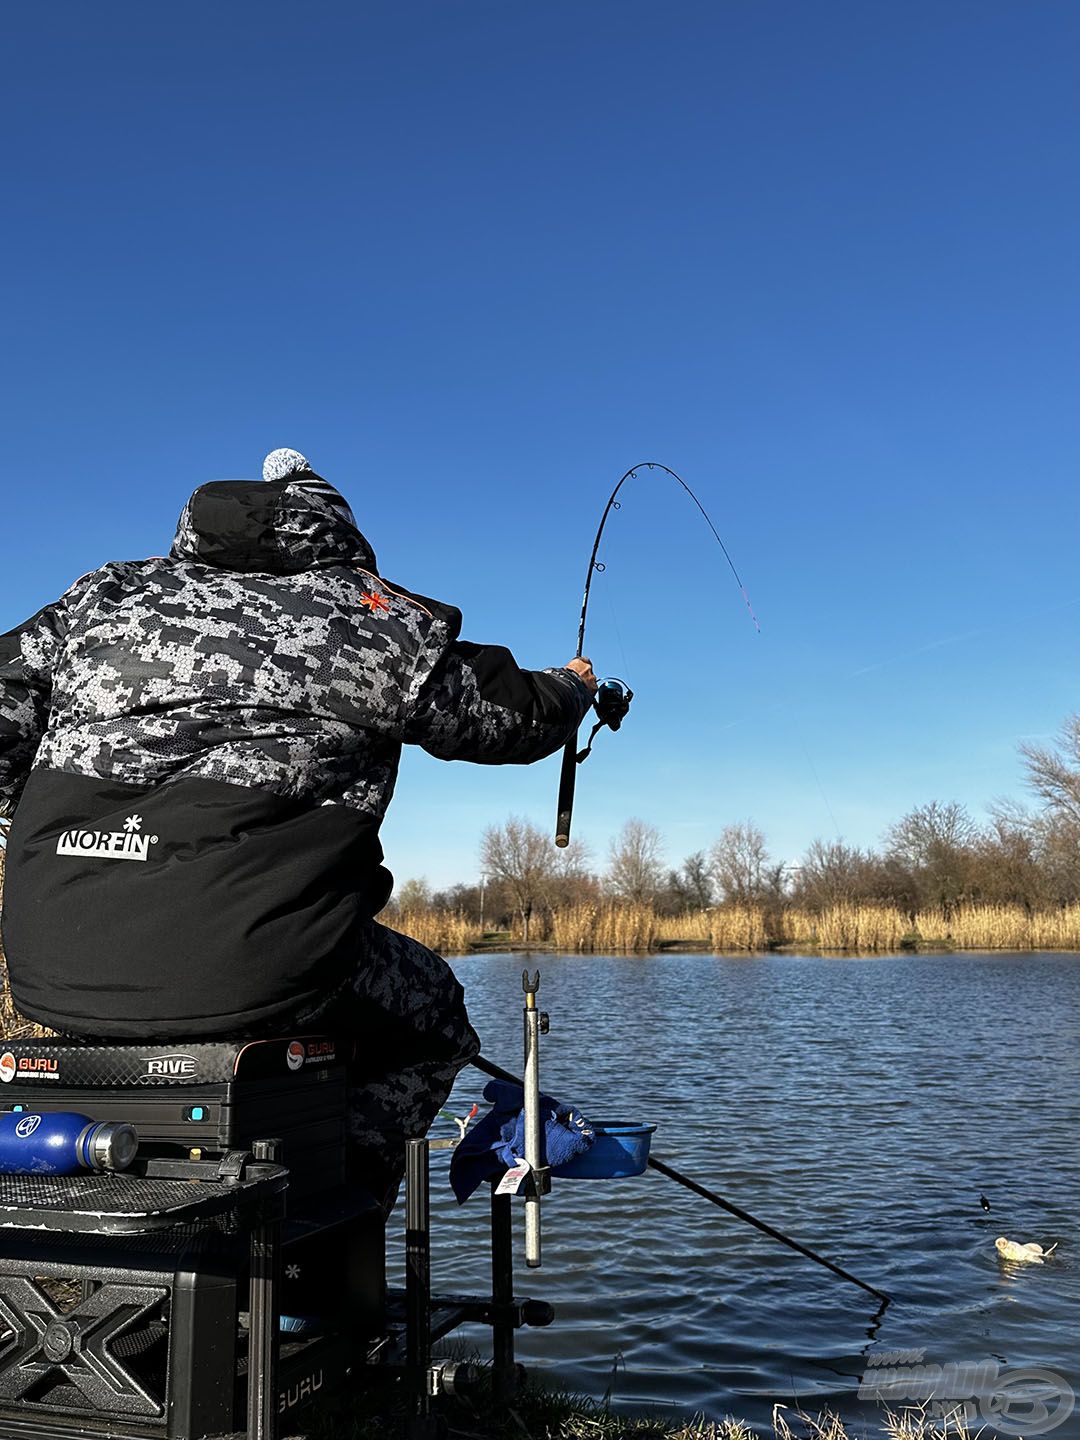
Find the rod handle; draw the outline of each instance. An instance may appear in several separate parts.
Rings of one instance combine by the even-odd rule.
[[[569,844],[575,793],[577,766],[577,732],[575,731],[564,748],[559,786],[555,843],[557,847],[564,848]]]

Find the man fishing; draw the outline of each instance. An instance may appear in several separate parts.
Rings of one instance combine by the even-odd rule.
[[[538,672],[519,669],[509,650],[459,641],[460,612],[385,581],[346,501],[293,450],[268,455],[261,480],[205,484],[187,501],[168,557],[106,563],[0,641],[0,815],[11,817],[2,924],[14,1002],[23,1015],[74,1037],[155,1040],[253,1036],[315,1025],[352,1037],[350,1173],[390,1209],[401,1178],[404,1139],[424,1134],[461,1068],[479,1050],[459,984],[441,957],[373,920],[392,893],[379,838],[404,743],[443,759],[528,764],[560,749],[586,715],[597,683],[588,659]]]

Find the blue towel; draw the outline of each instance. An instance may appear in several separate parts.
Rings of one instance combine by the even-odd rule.
[[[463,1203],[482,1183],[504,1173],[525,1154],[523,1088],[519,1085],[492,1079],[483,1090],[484,1098],[492,1103],[492,1108],[465,1137],[453,1152],[450,1170],[450,1182],[459,1203]],[[577,1110],[541,1093],[540,1106],[547,1164],[553,1167],[567,1162],[590,1148],[596,1138],[594,1130]]]

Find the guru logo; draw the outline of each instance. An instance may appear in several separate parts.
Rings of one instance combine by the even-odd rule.
[[[144,1067],[143,1076],[149,1078],[184,1079],[197,1075],[199,1066],[196,1058],[186,1054],[171,1054],[162,1056],[144,1058],[141,1063]]]
[[[286,1056],[288,1067],[291,1071],[299,1071],[305,1065],[306,1053],[304,1044],[299,1041],[294,1041],[289,1044]]]
[[[28,1138],[34,1134],[41,1124],[41,1115],[29,1115],[24,1117],[16,1124],[15,1132],[18,1137],[24,1139]]]
[[[0,1082],[7,1084],[14,1080],[17,1068],[15,1056],[8,1050],[0,1056]]]
[[[57,840],[56,855],[146,861],[150,847],[158,842],[158,835],[142,835],[142,817],[135,814],[124,819],[122,830],[106,831],[94,831],[75,829],[63,832]]]

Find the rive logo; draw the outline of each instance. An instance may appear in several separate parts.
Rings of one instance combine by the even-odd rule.
[[[96,831],[74,829],[63,832],[57,840],[56,854],[63,856],[81,856],[85,858],[123,859],[146,862],[151,846],[158,843],[158,835],[145,835],[141,833],[143,819],[135,813],[124,820],[122,830]]]
[[[144,1058],[141,1062],[144,1067],[143,1074],[144,1078],[185,1079],[193,1077],[198,1074],[199,1064],[196,1058],[186,1054],[172,1054],[168,1055]]]

